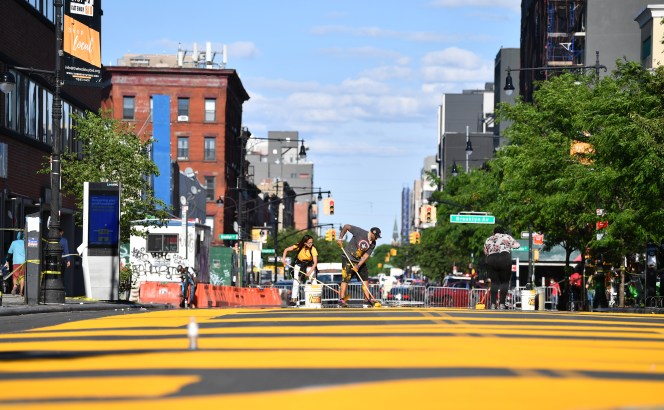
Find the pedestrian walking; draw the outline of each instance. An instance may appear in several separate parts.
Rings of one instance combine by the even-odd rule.
[[[493,231],[493,235],[487,238],[484,245],[484,252],[486,256],[486,262],[489,279],[491,280],[490,299],[490,309],[498,308],[505,309],[505,301],[511,277],[511,250],[520,247],[520,244],[511,236],[505,233],[504,229],[500,226],[496,226]],[[500,298],[498,302],[498,293],[500,290]]]
[[[177,270],[181,277],[181,296],[180,307],[187,307],[195,308],[194,299],[197,285],[196,284],[196,273],[192,267],[186,266],[178,265]]]
[[[292,251],[296,251],[296,258],[291,264],[293,271],[293,281],[290,306],[297,306],[299,297],[299,286],[306,281],[311,279],[315,274],[317,270],[318,256],[318,252],[314,244],[313,236],[305,234],[298,243],[284,249],[282,256],[282,262],[286,268],[287,262],[287,254]]]
[[[551,300],[552,308],[553,310],[557,310],[559,298],[561,294],[561,289],[558,282],[557,282],[552,278],[550,279],[551,295]]]
[[[381,230],[377,227],[373,227],[368,231],[353,225],[346,224],[342,228],[337,241],[343,250],[342,261],[342,282],[340,286],[340,299],[339,304],[343,307],[347,306],[345,300],[349,283],[354,276],[359,276],[363,284],[363,290],[365,298],[368,304],[375,307],[377,303],[368,291],[368,268],[366,263],[375,248],[377,239],[381,238]],[[349,231],[352,236],[344,248],[343,243],[343,238]]]
[[[25,243],[23,239],[23,232],[17,232],[17,239],[10,244],[4,264],[5,267],[9,268],[9,257],[12,256],[12,270],[13,286],[11,294],[14,295],[19,294],[23,297],[24,293],[25,266],[26,258],[26,254]]]

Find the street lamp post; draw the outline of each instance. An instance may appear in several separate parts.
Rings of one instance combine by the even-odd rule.
[[[46,251],[46,269],[42,271],[44,282],[43,294],[45,303],[54,303],[61,304],[65,302],[65,292],[61,269],[62,249],[60,242],[60,202],[61,192],[60,188],[61,168],[61,128],[62,112],[61,89],[62,80],[61,59],[63,37],[62,22],[62,16],[63,0],[54,0],[55,18],[55,67],[53,71],[13,66],[14,69],[30,74],[34,73],[42,75],[48,79],[53,78],[54,92],[52,107],[52,119],[53,125],[50,180],[51,189],[50,208],[50,222],[48,226],[48,231]],[[0,77],[0,89],[4,92],[14,91],[16,84],[14,76],[9,72],[5,72]]]
[[[599,51],[596,51],[596,61],[594,65],[588,66],[572,66],[550,67],[521,68],[514,69],[508,66],[504,89],[507,95],[511,95],[515,89],[513,84],[513,80],[511,74],[512,71],[550,71],[573,70],[577,70],[594,69],[597,77],[599,78],[600,70],[607,71],[607,67],[600,64],[599,59]]]
[[[466,174],[469,173],[469,157],[472,153],[473,152],[472,145],[469,138],[469,127],[467,124],[466,129],[466,146],[465,150],[466,156],[465,170]]]

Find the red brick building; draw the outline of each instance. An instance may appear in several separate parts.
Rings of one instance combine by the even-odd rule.
[[[170,97],[170,147],[171,161],[177,161],[180,170],[191,168],[206,191],[206,221],[200,221],[213,227],[213,243],[220,243],[218,234],[232,232],[235,209],[231,206],[218,207],[216,200],[221,196],[237,198],[237,191],[230,189],[235,187],[240,168],[240,136],[242,121],[242,105],[249,97],[236,71],[231,69],[178,67],[171,62],[168,67],[157,67],[148,57],[129,59],[130,65],[104,67],[108,83],[102,102],[102,108],[109,110],[114,118],[133,123],[138,134],[147,138],[152,136],[151,95],[166,95]]]

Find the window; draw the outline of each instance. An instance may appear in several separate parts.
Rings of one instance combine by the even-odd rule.
[[[178,253],[178,234],[149,234],[147,240],[147,251],[150,253]]]
[[[126,120],[132,120],[134,119],[135,111],[135,97],[131,96],[124,96],[123,99],[123,119]]]
[[[652,36],[647,37],[642,43],[641,48],[641,63],[645,65],[646,61],[650,56],[652,52]]]
[[[211,201],[215,200],[215,186],[216,178],[213,176],[206,176],[205,178],[206,200],[207,201]]]
[[[216,120],[216,99],[205,99],[205,122],[215,122]]]
[[[177,156],[178,160],[188,160],[189,158],[189,138],[187,137],[178,137]]]
[[[214,137],[205,137],[204,142],[204,160],[215,160],[216,158],[216,138]]]
[[[178,117],[181,116],[189,116],[189,98],[178,98]]]

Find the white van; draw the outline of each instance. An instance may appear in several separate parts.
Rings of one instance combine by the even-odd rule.
[[[318,271],[317,279],[324,283],[335,283],[340,284],[342,280],[341,263],[320,263],[317,265]]]

